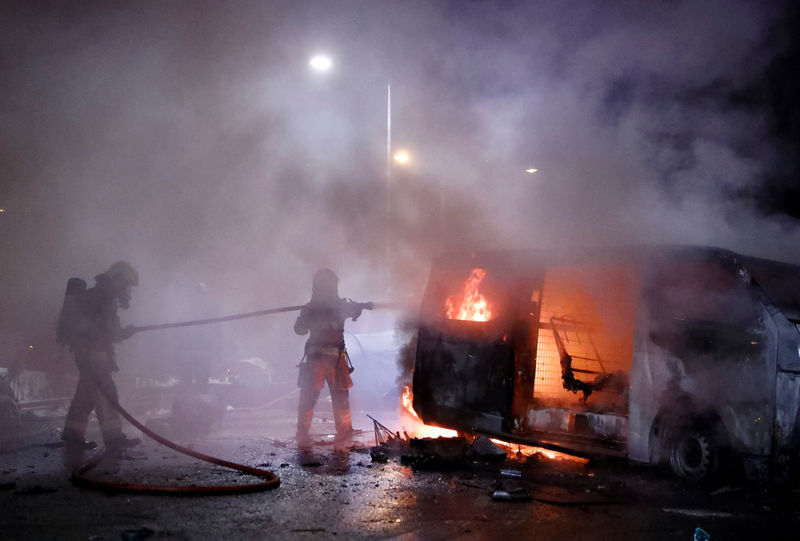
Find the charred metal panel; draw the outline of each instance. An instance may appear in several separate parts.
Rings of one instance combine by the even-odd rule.
[[[723,427],[727,442],[737,452],[768,457],[771,450],[771,428],[774,417],[774,387],[777,332],[767,310],[745,271],[728,252],[688,250],[668,253],[654,260],[644,294],[644,309],[640,318],[636,349],[636,358],[631,375],[629,458],[648,463],[659,450],[652,448],[654,423],[671,424],[690,422],[694,419],[718,418]]]
[[[559,433],[568,433],[582,435],[593,438],[602,438],[622,442],[626,440],[628,431],[628,423],[627,416],[621,415],[571,411],[561,408],[542,408],[529,411],[528,425],[532,430]]]
[[[800,446],[800,373],[778,372],[776,384],[776,405],[775,440],[778,462],[787,462],[798,457],[798,450]]]
[[[431,272],[423,304],[418,336],[413,385],[414,408],[424,422],[467,431],[484,431],[496,433],[510,430],[521,415],[513,410],[524,411],[530,399],[533,377],[528,373],[531,357],[529,336],[530,300],[531,290],[538,274],[528,258],[514,253],[495,253],[476,256],[453,255],[438,258]],[[473,319],[461,309],[470,300],[481,304]]]
[[[443,333],[421,328],[419,332],[417,360],[414,372],[414,408],[424,422],[469,431],[481,428],[495,431],[506,429],[500,423],[510,417],[513,394],[514,366],[514,348],[509,341],[487,341],[479,327],[464,337],[446,337]],[[460,326],[467,327],[480,325],[468,322],[459,322]]]

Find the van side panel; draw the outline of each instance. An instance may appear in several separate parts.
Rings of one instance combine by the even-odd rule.
[[[800,448],[800,413],[800,373],[782,372],[777,373],[776,388],[776,404],[777,402],[775,425],[775,456],[776,466],[781,470],[786,470],[792,466],[791,462],[797,461]]]
[[[665,442],[659,442],[656,449],[654,423],[674,428],[693,421],[721,424],[723,438],[718,444],[729,447],[738,454],[751,457],[764,464],[771,451],[772,424],[774,419],[774,386],[777,343],[777,331],[758,291],[734,260],[712,253],[672,254],[655,261],[648,275],[643,302],[648,314],[642,317],[631,390],[629,456],[633,460],[648,462],[658,455]]]
[[[654,398],[664,395],[670,372],[667,352],[648,339],[649,331],[649,318],[643,306],[637,318],[636,335],[634,342],[634,358],[631,369],[630,378],[628,452],[629,459],[649,464],[652,456],[651,443],[651,431],[654,420],[662,405]]]

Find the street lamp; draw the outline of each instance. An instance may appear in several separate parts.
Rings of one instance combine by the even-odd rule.
[[[392,170],[391,113],[391,87],[387,82],[386,89],[386,110],[387,114],[386,127],[386,170],[385,174],[386,190],[387,243],[385,256],[387,261],[387,283],[391,288],[391,261],[390,261],[392,238]],[[333,66],[333,62],[330,56],[320,53],[311,57],[309,61],[309,66],[315,71],[324,73],[330,71]],[[406,153],[406,161],[408,161],[408,156]]]
[[[393,158],[395,162],[399,165],[404,165],[408,164],[410,160],[410,156],[406,150],[400,150],[394,154]]]
[[[309,61],[309,64],[312,69],[319,72],[325,72],[329,71],[333,67],[333,63],[332,59],[328,56],[323,54],[318,54],[311,57]]]

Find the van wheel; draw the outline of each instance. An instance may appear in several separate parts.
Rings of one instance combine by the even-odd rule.
[[[706,483],[713,479],[719,470],[721,450],[714,429],[701,425],[684,425],[676,430],[668,443],[667,458],[673,473],[679,478],[696,483]]]

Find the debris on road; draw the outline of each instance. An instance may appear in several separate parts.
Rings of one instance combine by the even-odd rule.
[[[679,514],[693,517],[710,518],[733,518],[737,516],[736,514],[728,512],[711,510],[697,509],[664,508],[662,510],[668,513]]]
[[[496,501],[513,502],[524,502],[531,501],[531,497],[530,492],[526,489],[516,489],[514,490],[494,490],[491,495],[492,499]]]
[[[701,528],[697,527],[694,532],[693,539],[693,541],[709,541],[710,539],[710,535]]]
[[[522,479],[522,473],[520,470],[506,469],[501,469],[499,473],[501,478],[514,479]]]

